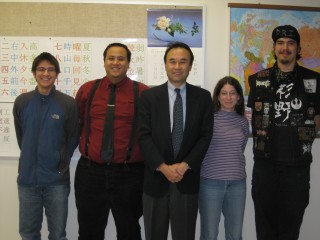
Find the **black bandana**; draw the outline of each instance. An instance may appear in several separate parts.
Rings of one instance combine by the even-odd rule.
[[[274,29],[272,33],[272,38],[274,42],[274,43],[280,38],[290,38],[296,41],[299,46],[300,42],[300,37],[299,33],[296,28],[290,25],[282,25],[284,26],[279,26]]]

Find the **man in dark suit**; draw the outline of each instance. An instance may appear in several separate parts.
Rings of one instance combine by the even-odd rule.
[[[213,118],[211,96],[208,91],[186,83],[194,58],[193,54],[189,46],[179,41],[168,46],[164,56],[165,67],[169,82],[145,91],[141,95],[139,103],[139,142],[145,162],[145,172],[143,202],[143,206],[146,240],[167,240],[169,221],[173,240],[193,240],[195,236],[195,231],[198,208],[198,198],[200,166],[210,142],[212,134],[212,124]],[[182,140],[176,145],[177,137],[181,134],[176,132],[179,128],[178,120],[175,116],[177,99],[182,100],[181,111],[183,121],[181,128]]]

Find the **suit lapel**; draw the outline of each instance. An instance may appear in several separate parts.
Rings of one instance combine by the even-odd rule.
[[[157,101],[156,103],[159,107],[159,113],[160,119],[158,119],[159,128],[163,130],[163,132],[169,140],[171,137],[171,127],[170,120],[169,103],[168,88],[167,83],[166,83],[159,86],[159,91],[156,100]]]
[[[186,88],[186,119],[184,132],[184,136],[192,131],[193,122],[195,121],[198,108],[198,96],[191,85],[187,83]]]

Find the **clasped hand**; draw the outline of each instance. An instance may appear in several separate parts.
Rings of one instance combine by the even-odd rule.
[[[185,173],[189,168],[188,164],[186,162],[182,162],[180,163],[176,163],[172,165],[168,165],[164,163],[160,165],[159,169],[161,172],[161,173],[165,175],[165,176],[168,180],[169,181],[173,183],[176,183],[181,181]]]

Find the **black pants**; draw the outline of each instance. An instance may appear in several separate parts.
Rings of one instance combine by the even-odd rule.
[[[140,230],[139,219],[142,215],[142,198],[143,176],[143,163],[131,164],[124,165],[120,164],[107,166],[94,163],[84,158],[80,158],[76,169],[75,178],[75,191],[76,205],[78,212],[79,234],[79,240],[101,240],[105,239],[105,229],[107,225],[108,217],[110,209],[114,218],[117,232],[117,239],[122,240],[141,240],[141,235]]]
[[[282,166],[266,163],[256,162],[253,169],[252,194],[255,210],[255,218],[256,224],[257,240],[296,240],[299,238],[300,228],[302,223],[305,210],[309,203],[310,175],[310,166],[309,164],[302,166]]]
[[[146,240],[168,240],[168,235],[169,223],[171,228],[172,240],[195,240],[195,235],[196,223],[198,211],[198,194],[186,194],[180,193],[175,183],[171,183],[168,193],[164,196],[160,198],[155,198],[144,193],[143,196],[143,202],[144,220]]]

